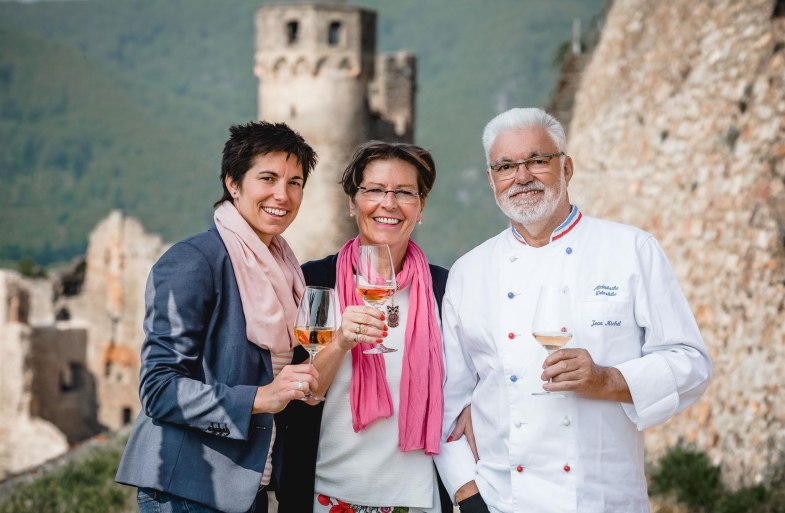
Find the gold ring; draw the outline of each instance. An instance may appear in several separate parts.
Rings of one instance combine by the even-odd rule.
[[[355,332],[356,334],[360,334],[361,332],[361,327],[360,323],[357,323]]]
[[[359,341],[359,334],[356,334],[355,337],[354,341],[356,342],[354,343],[358,343]]]

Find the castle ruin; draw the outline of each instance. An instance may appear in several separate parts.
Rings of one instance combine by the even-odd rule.
[[[18,472],[64,453],[70,446],[104,430],[117,430],[134,419],[141,407],[138,398],[140,349],[143,341],[144,289],[149,270],[165,249],[160,236],[147,234],[139,222],[116,211],[100,223],[91,234],[86,257],[67,270],[47,279],[27,279],[12,271],[0,271],[0,380],[0,480],[4,474]]]
[[[380,55],[376,53],[376,12],[340,3],[318,4],[267,5],[259,9],[256,16],[256,44],[255,73],[259,80],[259,118],[273,122],[284,122],[302,134],[318,153],[319,161],[305,189],[303,202],[298,216],[286,233],[286,238],[301,262],[319,258],[336,251],[347,240],[356,235],[356,225],[348,216],[347,199],[338,183],[355,147],[370,139],[413,142],[416,60],[414,54],[403,52]]]

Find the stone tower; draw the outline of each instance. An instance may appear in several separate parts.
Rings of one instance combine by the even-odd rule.
[[[319,159],[315,172],[309,179],[298,218],[286,232],[286,238],[301,261],[324,256],[335,251],[356,232],[356,225],[348,216],[347,201],[338,183],[353,150],[360,143],[373,138],[411,142],[413,137],[415,73],[416,64],[414,55],[402,52],[391,55],[376,55],[376,12],[340,3],[269,5],[259,9],[256,16],[256,40],[255,73],[259,80],[259,118],[267,121],[284,122],[302,134],[318,153]]]

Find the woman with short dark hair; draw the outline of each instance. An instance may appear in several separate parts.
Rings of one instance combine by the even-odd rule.
[[[280,450],[274,451],[276,432],[273,416],[294,399],[302,399],[308,390],[318,388],[317,371],[309,364],[291,365],[294,321],[305,284],[298,262],[281,234],[296,219],[304,187],[317,155],[301,136],[285,125],[262,122],[231,127],[229,140],[225,143],[221,172],[223,196],[215,205],[213,228],[173,245],[151,269],[146,291],[145,339],[141,354],[140,396],[143,407],[132,430],[116,478],[118,482],[138,487],[137,499],[141,513],[205,512],[258,513],[267,511],[267,486],[280,469]]]

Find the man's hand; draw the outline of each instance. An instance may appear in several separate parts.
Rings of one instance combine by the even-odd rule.
[[[589,352],[585,349],[566,348],[557,351],[547,357],[543,364],[544,371],[541,376],[544,382],[552,378],[552,383],[545,383],[543,389],[553,392],[571,391],[584,398],[606,400],[632,403],[632,398],[627,383],[620,371],[613,367],[602,367],[595,364]]]

